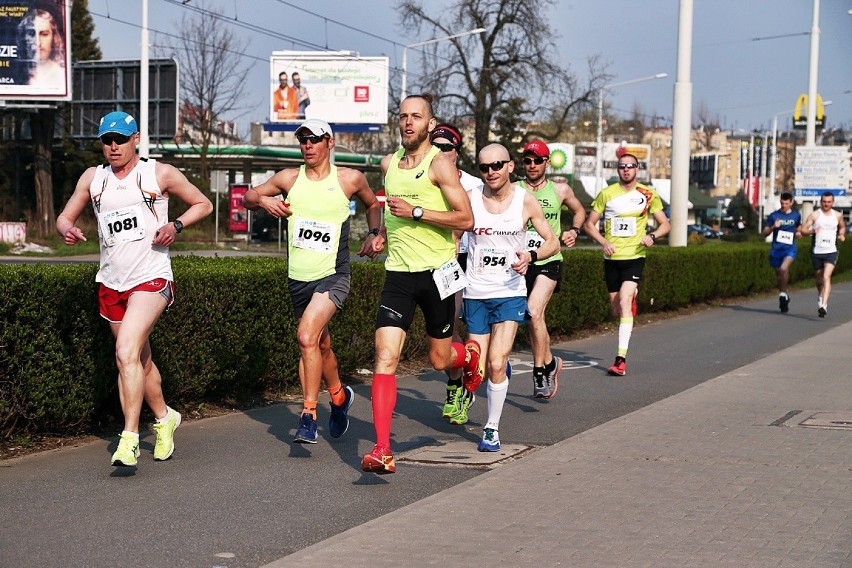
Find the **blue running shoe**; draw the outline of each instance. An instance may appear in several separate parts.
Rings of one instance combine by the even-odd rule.
[[[307,443],[316,444],[318,436],[316,420],[308,413],[302,413],[299,426],[297,429],[294,441],[298,443]]]
[[[354,400],[354,393],[350,386],[344,386],[345,399],[342,405],[338,406],[330,402],[331,412],[329,419],[329,435],[333,438],[339,438],[348,430],[349,424],[348,412],[352,405]]]
[[[507,379],[511,379],[512,377],[512,368],[511,364],[508,360],[506,366],[506,375]]]
[[[483,434],[482,440],[478,443],[478,451],[483,452],[496,452],[500,450],[500,443],[497,429],[485,428]]]

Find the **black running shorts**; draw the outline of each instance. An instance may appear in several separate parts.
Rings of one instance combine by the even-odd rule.
[[[381,295],[376,321],[376,328],[387,327],[399,327],[407,332],[413,320],[415,309],[418,305],[423,313],[427,336],[437,339],[451,337],[455,312],[455,302],[453,294],[442,301],[432,275],[432,271],[410,272],[388,271]]]

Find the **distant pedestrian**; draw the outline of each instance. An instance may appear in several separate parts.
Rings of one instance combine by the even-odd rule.
[[[793,196],[789,192],[785,192],[780,195],[780,208],[768,215],[763,232],[764,236],[772,235],[772,243],[770,248],[769,259],[770,266],[776,271],[777,285],[779,289],[779,308],[782,313],[788,313],[790,300],[788,291],[789,269],[797,255],[796,238],[801,238],[801,214],[793,209]]]
[[[181,422],[181,415],[166,405],[163,395],[159,370],[153,362],[149,336],[159,317],[174,302],[175,292],[169,249],[183,229],[210,214],[214,210],[210,201],[176,167],[137,156],[136,149],[140,139],[136,120],[125,112],[115,111],[104,116],[99,123],[98,134],[106,164],[88,168],[79,179],[74,192],[56,222],[57,230],[68,246],[87,239],[75,223],[89,202],[94,208],[100,240],[100,267],[95,279],[99,283],[98,302],[101,316],[108,321],[114,337],[120,401],[124,417],[124,429],[110,463],[115,466],[136,466],[139,455],[139,424],[143,400],[149,405],[156,419],[153,429],[156,435],[154,460],[167,460],[174,451],[174,432]],[[168,203],[173,195],[190,207],[172,222],[168,222]]]
[[[834,201],[834,195],[830,192],[824,192],[820,199],[820,208],[809,215],[802,228],[802,234],[813,234],[811,252],[812,264],[815,271],[816,286],[818,294],[818,315],[821,319],[826,316],[832,286],[831,278],[837,263],[838,255],[837,241],[845,241],[846,224],[841,212],[833,209]]]
[[[619,181],[604,189],[595,199],[585,225],[587,234],[604,249],[604,273],[611,304],[613,315],[619,319],[618,349],[614,364],[607,370],[610,375],[622,376],[626,374],[626,359],[634,322],[636,297],[645,266],[646,249],[652,246],[670,231],[670,224],[665,214],[660,197],[654,190],[637,182],[639,162],[636,156],[619,149],[617,166]],[[653,215],[658,227],[646,235],[648,215]],[[597,226],[602,215],[605,222],[605,234],[601,234]]]

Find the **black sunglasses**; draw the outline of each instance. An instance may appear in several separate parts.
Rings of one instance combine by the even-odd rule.
[[[639,168],[637,164],[630,163],[626,163],[624,164],[618,164],[617,168],[620,170],[631,169]]]
[[[533,164],[540,165],[546,161],[546,158],[542,157],[538,157],[534,158],[523,158],[523,162],[525,165],[529,165]]]
[[[456,146],[452,144],[446,143],[437,143],[433,142],[432,144],[442,152],[449,152],[455,150],[456,150]]]
[[[322,140],[326,139],[326,135],[306,135],[297,135],[296,137],[300,144],[305,144],[310,141],[313,144],[319,144]]]
[[[492,163],[488,164],[481,163],[478,165],[479,171],[483,173],[487,173],[489,169],[495,172],[501,170],[504,166],[510,162],[508,159],[504,161],[496,161]]]
[[[111,146],[114,142],[118,145],[122,145],[126,143],[130,140],[130,136],[118,134],[106,134],[100,137],[100,141],[107,146]]]

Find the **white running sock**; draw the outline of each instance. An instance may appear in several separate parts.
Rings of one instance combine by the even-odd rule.
[[[123,430],[121,434],[121,436],[128,436],[133,437],[137,442],[139,439],[139,433],[125,430]]]
[[[487,385],[487,395],[488,421],[484,428],[491,428],[498,430],[504,404],[507,394],[509,383],[508,379],[499,384],[495,384],[489,381]]]

